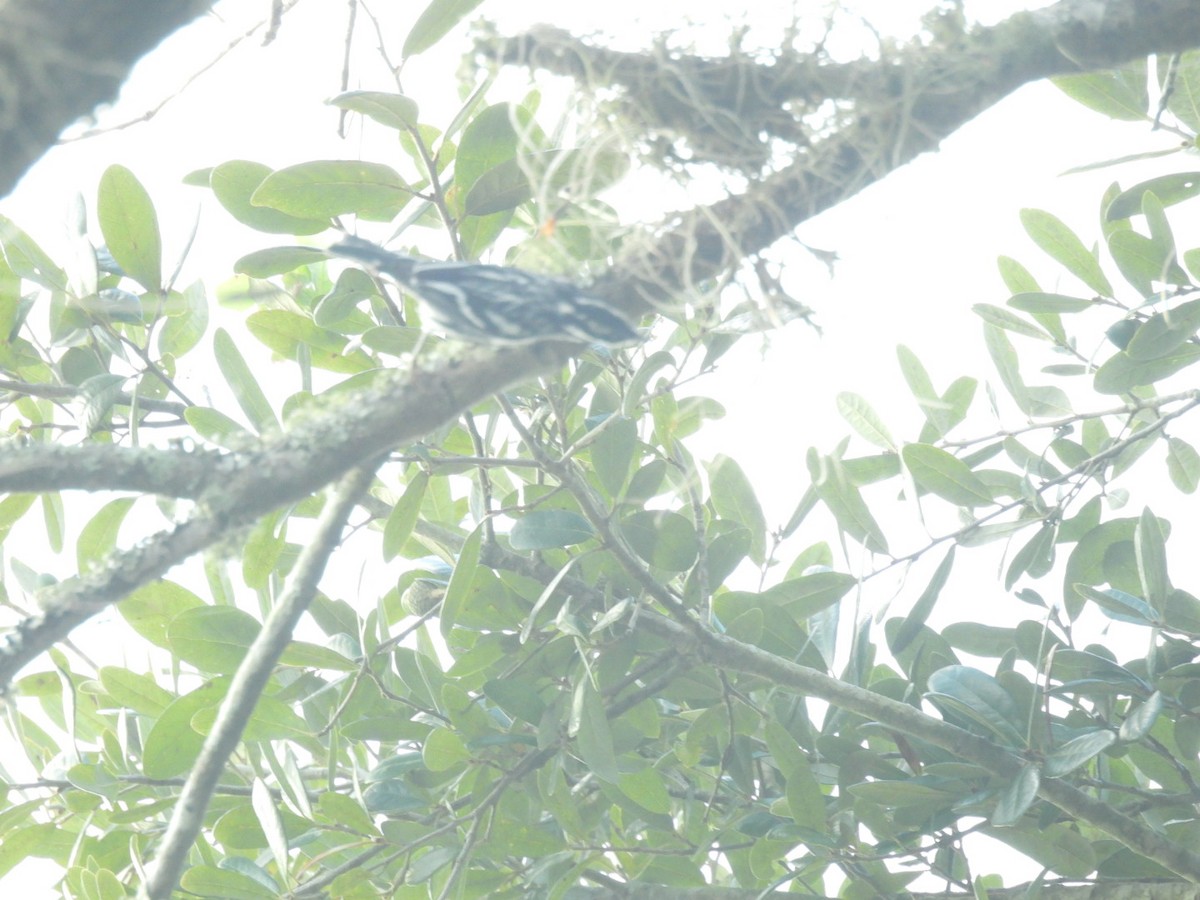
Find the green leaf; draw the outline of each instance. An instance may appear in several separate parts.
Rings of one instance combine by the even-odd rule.
[[[278,870],[285,882],[289,881],[290,861],[288,853],[288,841],[279,812],[267,786],[261,778],[255,778],[252,783],[251,792],[251,804],[265,836]]]
[[[1164,608],[1170,585],[1167,569],[1164,536],[1156,516],[1147,507],[1142,513],[1135,530],[1134,542],[1138,573],[1144,598],[1153,609],[1161,612]]]
[[[228,686],[227,679],[218,679],[176,699],[153,724],[144,741],[143,774],[151,778],[172,778],[188,770],[196,759],[205,737],[193,727],[192,720],[202,710],[214,708],[223,700]]]
[[[809,448],[806,460],[813,486],[819,497],[831,511],[842,530],[873,552],[888,553],[887,543],[882,531],[863,500],[859,492],[849,479],[842,461],[836,457],[819,455],[815,449]]]
[[[380,833],[361,804],[351,797],[332,791],[324,791],[318,796],[315,812],[316,820],[334,825],[365,836],[377,837]]]
[[[806,757],[801,754],[795,754],[786,769],[781,769],[781,773],[785,779],[785,794],[789,813],[797,826],[813,830],[819,833],[826,833],[829,827],[826,818],[826,798],[818,782]]]
[[[884,449],[895,451],[897,447],[887,428],[866,400],[859,395],[851,392],[841,392],[836,397],[839,414],[862,436],[871,443]]]
[[[707,466],[712,503],[718,515],[723,518],[740,523],[749,531],[751,539],[750,558],[759,565],[765,560],[766,546],[766,522],[765,515],[749,480],[738,463],[728,456],[719,453]]]
[[[1008,300],[1008,304],[1014,308],[1033,313],[1048,313],[1055,314],[1079,312],[1095,306],[1095,301],[1058,294],[1038,292],[1021,292],[1015,294]]]
[[[112,165],[102,175],[98,186],[97,217],[109,251],[124,271],[148,291],[157,292],[163,288],[161,239],[156,212],[148,193],[131,171],[119,165]]]
[[[1094,390],[1104,394],[1116,394],[1128,392],[1137,387],[1153,384],[1191,365],[1200,360],[1200,345],[1186,344],[1165,356],[1141,362],[1133,359],[1124,351],[1119,352],[1099,367],[1094,378]]]
[[[406,37],[402,50],[402,56],[406,58],[419,54],[432,47],[446,34],[482,2],[482,0],[432,0],[418,18]]]
[[[791,578],[765,591],[761,596],[766,600],[787,610],[796,621],[804,621],[839,601],[860,582],[855,576],[837,572],[816,572],[796,578]]]
[[[1060,219],[1048,212],[1036,209],[1023,209],[1020,216],[1024,229],[1039,247],[1099,295],[1109,297],[1114,294],[1111,285],[1103,273],[1095,256],[1086,248],[1082,242]]]
[[[1088,762],[1116,742],[1118,736],[1109,729],[1099,729],[1076,737],[1056,747],[1046,757],[1044,764],[1045,774],[1050,777],[1061,777],[1066,775]]]
[[[1163,249],[1154,240],[1130,230],[1113,232],[1108,239],[1108,250],[1127,282],[1145,298],[1152,299],[1156,294],[1155,284],[1170,281],[1172,257],[1164,257]]]
[[[234,160],[215,166],[209,175],[209,183],[218,201],[237,221],[261,232],[273,234],[306,235],[317,234],[330,227],[329,217],[309,218],[294,216],[266,206],[255,206],[250,199],[265,180],[273,172],[271,168],[260,163],[242,160]]]
[[[445,772],[455,768],[470,760],[471,754],[462,740],[454,731],[446,728],[433,728],[422,746],[422,759],[428,769],[433,772]]]
[[[1138,519],[1125,518],[1112,520],[1091,527],[1078,538],[1078,543],[1069,556],[1062,592],[1069,602],[1075,590],[1074,585],[1078,582],[1092,586],[1107,583],[1130,592],[1141,590],[1136,571],[1135,551],[1133,541]]]
[[[1119,69],[1075,75],[1061,76],[1051,79],[1055,85],[1074,100],[1110,118],[1129,121],[1145,121],[1148,114],[1148,98],[1145,60],[1139,61]]]
[[[671,800],[663,776],[652,767],[646,766],[635,772],[620,775],[617,780],[617,784],[622,793],[648,812],[667,816],[672,810]]]
[[[87,571],[109,555],[115,548],[119,529],[126,515],[135,502],[135,498],[120,498],[110,502],[100,509],[84,527],[80,533],[76,545],[77,562],[80,572]]]
[[[513,209],[537,195],[551,196],[570,192],[590,196],[613,185],[625,175],[629,167],[629,156],[623,153],[588,150],[558,149],[521,154],[505,160],[485,171],[473,182],[464,201],[464,211],[471,216],[484,216]]]
[[[220,411],[205,407],[193,406],[184,410],[185,421],[194,429],[198,436],[215,444],[229,448],[245,446],[244,442],[250,438],[251,433],[243,426]]]
[[[249,534],[245,539],[241,561],[242,576],[248,587],[257,590],[266,590],[270,576],[274,573],[284,574],[284,552],[286,545],[286,518],[281,524],[279,511],[275,511],[259,519],[251,528]]]
[[[62,497],[58,492],[48,492],[40,494],[42,513],[48,544],[55,554],[62,552],[64,541],[64,511]]]
[[[279,890],[266,887],[257,880],[239,872],[207,865],[195,865],[185,870],[180,879],[180,887],[195,896],[225,900],[268,900],[279,896]]]
[[[206,331],[209,320],[209,307],[203,281],[196,281],[185,289],[178,295],[182,300],[182,309],[179,314],[169,315],[158,333],[157,344],[159,353],[178,359],[196,347]]]
[[[938,429],[938,437],[946,432],[942,427],[942,410],[938,395],[924,366],[916,355],[904,345],[897,345],[897,355],[901,370],[910,390],[929,422]]]
[[[457,153],[455,165],[455,186],[462,193],[463,201],[476,181],[486,172],[515,157],[518,150],[529,142],[538,142],[541,137],[529,111],[521,106],[501,102],[483,109],[472,119],[464,131]]]
[[[671,353],[664,350],[659,350],[649,354],[636,371],[626,387],[622,410],[624,414],[630,416],[634,415],[647,393],[650,380],[655,374],[665,367],[675,365],[675,360]]]
[[[12,272],[22,278],[26,278],[44,287],[54,290],[64,291],[68,290],[68,282],[65,272],[54,263],[35,241],[7,217],[0,216],[0,243],[3,247],[5,259]]]
[[[1157,197],[1163,206],[1169,206],[1200,195],[1200,172],[1183,172],[1159,176],[1139,183],[1117,195],[1105,210],[1105,218],[1109,221],[1115,221],[1143,213],[1143,197],[1149,192]]]
[[[1152,607],[1142,599],[1115,588],[1097,589],[1088,585],[1076,583],[1073,589],[1084,597],[1093,601],[1106,615],[1116,620],[1144,626],[1155,625],[1159,620],[1158,615]]]
[[[641,558],[654,567],[671,572],[685,572],[695,563],[699,549],[699,543],[693,523],[683,516],[673,512],[658,510],[639,510],[621,520],[620,529],[629,545]]]
[[[385,523],[382,544],[382,552],[384,560],[391,560],[401,551],[408,540],[415,526],[429,480],[429,472],[419,471],[410,481],[401,497],[394,506]]]
[[[992,503],[993,499],[987,487],[964,462],[946,451],[926,444],[908,444],[900,451],[905,464],[918,486],[960,506],[973,507]]]
[[[251,804],[245,803],[229,809],[212,825],[212,837],[227,850],[243,850],[257,852],[265,849],[268,845],[267,836]],[[302,833],[309,822],[285,810],[281,816],[288,834],[294,836]],[[245,873],[261,880],[262,872],[251,872]],[[274,761],[268,756],[268,764]],[[279,769],[276,764],[272,769]]]
[[[403,326],[380,326],[371,328],[361,336],[362,343],[370,349],[393,356],[401,356],[411,353],[421,344],[423,333],[419,328]],[[424,333],[426,348],[431,348],[442,342],[440,338],[432,334]]]
[[[418,106],[415,100],[403,94],[363,90],[343,92],[328,101],[330,105],[363,114],[385,126],[400,131],[415,129],[418,124]]]
[[[920,632],[947,581],[952,570],[956,546],[952,544],[938,566],[929,583],[889,642],[892,653],[898,655],[903,652]]]
[[[443,637],[448,637],[468,597],[475,581],[479,564],[479,557],[484,528],[482,522],[465,540],[460,551],[444,595],[439,621],[440,630]]]
[[[977,669],[964,666],[948,666],[931,673],[927,682],[929,690],[924,696],[940,708],[952,712],[957,716],[979,725],[999,738],[1007,745],[1014,748],[1025,746],[1022,721],[1018,707],[1006,690],[996,679]]]
[[[360,333],[379,328],[372,324],[372,319],[358,312],[357,307],[361,301],[379,296],[379,290],[371,278],[364,271],[354,268],[349,268],[340,273],[334,287],[317,302],[313,312],[313,320],[318,326],[352,334]]]
[[[292,640],[286,647],[280,657],[280,665],[310,669],[329,669],[335,671],[353,671],[359,668],[355,660],[332,648],[303,641]]]
[[[638,432],[635,420],[622,416],[614,415],[598,426],[599,432],[592,441],[589,454],[593,468],[600,483],[611,498],[617,497],[631,474],[630,468],[637,445]]]
[[[250,198],[251,205],[273,209],[291,216],[307,219],[327,219],[337,215],[352,214],[378,220],[391,219],[411,198],[412,192],[395,171],[386,165],[361,161],[322,160],[303,163],[278,170],[265,177]]]
[[[174,699],[174,694],[162,687],[149,675],[139,674],[117,666],[107,666],[100,669],[100,680],[105,692],[116,704],[150,718],[157,718]]]
[[[1053,564],[1055,556],[1055,541],[1058,529],[1052,524],[1044,523],[1013,557],[1005,576],[1004,584],[1005,590],[1010,590],[1023,574],[1027,573],[1036,578],[1043,576],[1049,572]]]
[[[167,629],[171,621],[177,616],[188,610],[207,606],[198,596],[180,585],[170,581],[161,580],[142,587],[124,599],[116,608],[129,625],[141,636],[156,646],[169,649]]]
[[[89,435],[94,434],[106,421],[109,413],[121,396],[126,378],[118,374],[102,373],[86,379],[79,385],[80,391],[76,401],[81,410],[79,417],[85,433]]]
[[[240,258],[233,264],[233,271],[260,279],[291,272],[303,265],[308,265],[328,259],[329,254],[322,249],[299,247],[276,247],[256,251]]]
[[[1169,356],[1191,338],[1200,327],[1200,300],[1193,300],[1181,304],[1167,311],[1156,314],[1140,325],[1124,348],[1125,353],[1135,362],[1147,362]]]
[[[1040,771],[1035,765],[1026,764],[1013,780],[1000,794],[996,805],[990,818],[991,823],[995,826],[1011,825],[1018,822],[1036,799],[1040,781]]]
[[[250,645],[258,635],[261,627],[259,622],[247,613],[233,607],[223,606],[204,606],[183,611],[172,619],[167,628],[168,647],[182,660],[196,666],[201,672],[217,674],[231,674],[236,671]]]
[[[949,780],[932,776],[917,776],[906,780],[881,779],[871,782],[862,782],[850,785],[848,791],[852,797],[874,804],[895,808],[937,806],[948,808],[956,801],[958,792],[954,789],[955,784]]]
[[[1121,740],[1127,742],[1136,742],[1142,740],[1149,732],[1162,711],[1164,706],[1163,694],[1157,690],[1144,701],[1133,708],[1121,724],[1118,735]]]
[[[512,676],[501,679],[493,679],[483,685],[482,690],[485,695],[509,715],[522,720],[531,725],[538,726],[547,706],[538,694],[538,684],[520,680]]]
[[[1195,280],[1200,280],[1200,248],[1195,248],[1184,252],[1182,257],[1184,264]]]
[[[984,827],[982,831],[1027,855],[1038,863],[1066,878],[1083,878],[1096,869],[1096,854],[1090,841],[1072,828],[1060,822],[1028,829]]]
[[[1010,257],[1001,255],[997,259],[997,268],[1007,289],[1014,294],[1040,292],[1041,289],[1036,280],[1026,267]]]
[[[1174,78],[1171,91],[1166,92],[1167,109],[1194,134],[1200,131],[1200,54],[1194,50],[1183,53],[1174,61]]]
[[[218,367],[230,388],[239,406],[259,435],[278,429],[278,421],[270,404],[260,386],[260,378],[253,372],[245,361],[229,333],[222,328],[218,328],[214,335],[214,354]]]
[[[1200,600],[1185,591],[1175,588],[1168,593],[1162,618],[1166,627],[1172,630],[1181,632],[1193,637],[1200,636]]]
[[[246,321],[247,330],[262,343],[287,359],[296,359],[302,350],[308,353],[313,366],[329,371],[347,374],[355,374],[373,369],[376,363],[365,353],[356,349],[347,353],[347,346],[350,342],[346,336],[319,326],[306,316],[285,309],[264,309],[251,314]]]
[[[0,500],[0,543],[6,537],[16,523],[33,507],[38,495],[34,493],[11,493]]]
[[[1001,329],[991,324],[985,324],[984,329],[986,346],[1004,386],[1021,411],[1029,414],[1032,408],[1032,402],[1029,391],[1020,375],[1018,357],[1011,343]]]
[[[986,322],[1000,328],[1040,340],[1051,341],[1051,336],[1043,329],[1003,308],[988,304],[979,303],[972,306],[972,311]]]
[[[526,514],[515,522],[509,535],[509,541],[512,549],[519,551],[539,550],[572,546],[589,540],[596,535],[591,525],[581,514],[567,510],[535,510]]]
[[[1177,437],[1169,437],[1168,442],[1168,455],[1167,460],[1170,477],[1175,486],[1181,491],[1186,494],[1194,493],[1200,481],[1200,455],[1191,444]]]
[[[464,212],[470,216],[485,216],[514,209],[534,197],[534,185],[522,161],[514,157],[504,161],[482,173],[473,183],[464,200]]]
[[[921,430],[919,443],[930,443],[944,436],[964,420],[972,403],[978,383],[973,377],[959,376],[936,401],[936,412],[932,407],[927,412],[927,416],[933,413]],[[893,458],[896,462],[898,472],[898,459]]]
[[[620,782],[613,742],[613,738],[607,719],[601,695],[594,689],[590,678],[585,675],[578,679],[575,687],[568,733],[576,739],[582,759],[592,773],[603,781],[613,784]]]

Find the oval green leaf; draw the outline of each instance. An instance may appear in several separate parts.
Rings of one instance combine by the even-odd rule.
[[[120,165],[112,165],[104,172],[99,183],[97,205],[97,217],[109,251],[124,271],[148,291],[162,290],[162,247],[157,215],[148,193],[131,171]]]
[[[991,493],[981,479],[961,460],[944,450],[927,444],[908,444],[900,451],[904,462],[918,486],[957,505],[971,507],[990,504],[993,500]]]

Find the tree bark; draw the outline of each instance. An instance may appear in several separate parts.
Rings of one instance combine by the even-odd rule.
[[[23,175],[54,143],[63,129],[105,103],[113,101],[134,65],[171,33],[207,11],[212,0],[10,0],[0,6],[0,134],[0,197],[9,194]]]

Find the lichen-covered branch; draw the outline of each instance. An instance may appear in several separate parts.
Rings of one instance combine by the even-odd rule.
[[[711,205],[669,215],[641,241],[629,241],[616,269],[624,287],[632,276],[643,299],[655,305],[720,275],[790,233],[803,222],[845,200],[922,153],[936,149],[944,138],[1022,85],[1048,77],[1119,65],[1155,53],[1173,53],[1200,45],[1200,19],[1191,0],[1065,0],[1043,10],[1017,14],[993,27],[970,29],[938,41],[895,49],[875,58],[842,65],[784,48],[771,64],[732,54],[727,60],[701,60],[658,53],[624,54],[591,46],[559,30],[543,29],[522,37],[481,42],[480,52],[502,62],[520,63],[576,78],[584,88],[621,88],[634,115],[630,128],[643,139],[683,137],[694,161],[713,161],[751,177],[749,188]],[[838,101],[837,111],[812,116],[814,106],[827,98]]]
[[[7,685],[18,671],[80,624],[194,554],[214,545],[226,534],[283,505],[310,495],[350,470],[399,445],[416,440],[456,417],[462,410],[496,392],[562,365],[579,347],[560,343],[543,343],[529,347],[483,355],[442,372],[424,372],[411,379],[407,371],[394,371],[358,394],[353,404],[339,402],[309,413],[284,434],[264,442],[260,450],[239,454],[194,456],[183,450],[123,451],[129,459],[139,454],[157,456],[151,468],[165,474],[177,460],[211,467],[209,474],[191,470],[185,480],[194,486],[203,483],[196,513],[188,520],[110,558],[104,568],[60,582],[39,597],[40,611],[19,623],[0,643],[0,685]],[[6,460],[0,462],[0,481],[7,490],[37,490],[33,476],[22,482],[19,469],[3,482]],[[81,458],[93,453],[99,460],[123,456],[109,448],[70,448]],[[166,474],[155,481],[161,489],[171,482]],[[57,470],[65,482],[70,482],[60,466]],[[30,461],[23,453],[17,467]],[[122,486],[134,487],[132,476]],[[79,478],[68,486],[84,486]]]

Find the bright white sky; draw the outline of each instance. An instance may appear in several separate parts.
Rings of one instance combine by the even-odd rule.
[[[850,201],[801,227],[798,239],[842,258],[832,280],[797,247],[783,246],[775,256],[788,262],[785,286],[816,311],[823,338],[796,322],[763,343],[751,338],[695,389],[719,398],[730,413],[705,436],[701,456],[724,452],[740,460],[755,482],[772,523],[785,522],[808,483],[803,454],[811,444],[826,452],[849,430],[836,414],[833,397],[842,389],[866,396],[898,437],[913,438],[920,421],[896,368],[894,346],[904,342],[924,359],[939,389],[961,373],[991,376],[973,303],[1003,304],[1007,296],[994,268],[997,254],[1014,255],[1043,277],[1044,289],[1070,291],[1019,228],[1017,212],[1027,205],[1051,210],[1077,229],[1087,243],[1095,240],[1099,194],[1115,178],[1127,185],[1150,175],[1185,167],[1178,161],[1060,178],[1063,170],[1096,160],[1168,146],[1174,139],[1139,126],[1113,124],[1081,108],[1047,84],[1024,88],[952,136],[941,149],[896,172]],[[183,91],[150,122],[62,146],[47,155],[0,208],[54,253],[63,246],[63,217],[78,192],[92,205],[99,173],[116,161],[132,169],[155,197],[169,254],[182,246],[203,201],[192,271],[218,280],[240,254],[277,241],[242,229],[200,190],[179,184],[186,172],[232,159],[254,159],[277,167],[309,159],[370,157],[355,129],[345,141],[336,138],[336,113],[323,101],[338,92],[346,3],[342,0],[304,0],[286,19],[276,42],[265,49],[253,38]],[[117,106],[100,117],[102,127],[135,119],[181,88],[186,79],[262,13],[268,3],[218,3],[226,21],[208,20],[178,35],[139,67]],[[621,46],[634,50],[651,34],[680,27],[678,4],[615,0],[592,4],[490,0],[477,11],[511,32],[531,23],[548,22],[584,33],[619,30]],[[404,76],[426,119],[445,125],[456,109],[456,69],[462,44],[447,38],[446,49],[412,61]],[[913,34],[918,16],[935,0],[857,0],[853,8],[883,34]],[[391,89],[361,18],[353,87]],[[724,43],[727,2],[688,3],[690,21],[712,32],[711,53]],[[1033,4],[995,0],[969,4],[968,13],[990,22]],[[421,4],[377,3],[394,23],[396,49]],[[785,22],[785,14],[750,8],[745,15],[770,40]],[[506,84],[517,98],[528,88],[525,74],[512,74]],[[800,3],[817,13],[833,4]],[[923,585],[927,575],[913,574],[913,585]]]

